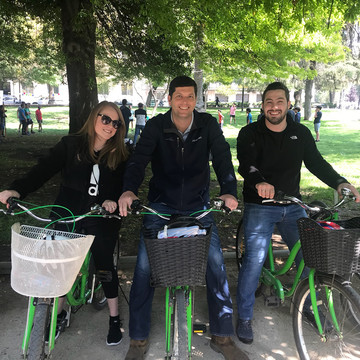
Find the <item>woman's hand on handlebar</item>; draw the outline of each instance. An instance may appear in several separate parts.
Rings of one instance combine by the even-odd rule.
[[[238,201],[237,200],[233,195],[228,194],[224,194],[219,197],[219,198],[224,201],[224,205],[232,211],[236,209],[238,205]]]
[[[343,196],[342,191],[343,188],[349,189],[355,197],[355,202],[359,203],[360,201],[360,194],[356,188],[352,185],[348,183],[343,183],[339,185],[337,189],[338,194],[342,197]]]
[[[8,202],[7,202],[10,197],[20,198],[20,194],[17,191],[13,190],[5,190],[1,192],[0,193],[0,202],[8,206],[6,207],[9,208],[9,206]]]
[[[275,195],[275,190],[274,186],[270,184],[265,182],[263,182],[256,184],[255,187],[257,190],[260,197],[269,199],[273,199]]]
[[[138,200],[138,197],[131,191],[125,191],[120,197],[118,201],[119,212],[121,216],[127,216],[128,210],[130,210],[132,205],[133,201]]]
[[[117,208],[117,203],[115,201],[111,200],[105,200],[102,205],[103,208],[110,213],[113,213]]]

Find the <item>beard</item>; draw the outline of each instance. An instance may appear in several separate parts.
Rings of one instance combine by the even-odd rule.
[[[265,119],[273,125],[278,125],[283,122],[286,118],[286,113],[284,114],[282,114],[277,117],[270,117],[267,115],[265,115]]]

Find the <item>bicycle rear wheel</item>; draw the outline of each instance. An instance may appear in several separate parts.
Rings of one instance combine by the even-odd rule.
[[[36,306],[33,325],[31,332],[29,343],[28,353],[27,358],[29,360],[42,360],[46,358],[45,349],[45,332],[49,319],[49,313],[50,305],[47,303],[38,303]]]
[[[325,337],[321,338],[314,320],[309,314],[305,315],[304,310],[305,301],[308,297],[310,292],[308,279],[304,279],[299,285],[294,295],[293,328],[296,346],[301,360],[320,359],[356,359],[360,358],[360,325],[353,323],[352,318],[353,316],[352,311],[358,315],[360,314],[360,296],[348,285],[343,285],[336,277],[335,279],[330,275],[316,275],[315,279],[315,283],[317,294],[317,302],[320,315],[320,319],[325,332]],[[330,313],[331,305],[332,302],[336,318],[337,326]]]

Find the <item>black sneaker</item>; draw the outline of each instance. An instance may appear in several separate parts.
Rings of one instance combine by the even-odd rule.
[[[122,337],[121,327],[122,325],[120,321],[119,316],[115,317],[110,317],[109,324],[109,331],[107,337],[106,344],[110,346],[114,346],[120,344]]]
[[[61,332],[65,331],[65,327],[69,324],[68,323],[70,317],[70,313],[65,310],[61,310],[63,311],[57,316],[57,320],[55,336],[54,340],[57,340],[60,335]],[[50,324],[49,324],[46,330],[45,335],[45,343],[48,343],[49,339],[50,331]]]
[[[239,319],[238,322],[237,331],[237,335],[240,341],[246,344],[251,344],[253,341],[253,333],[251,324],[251,320],[245,320]]]

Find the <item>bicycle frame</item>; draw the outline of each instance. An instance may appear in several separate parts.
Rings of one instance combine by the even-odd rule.
[[[275,264],[272,243],[270,243],[268,251],[269,269],[262,267],[262,272],[260,277],[260,281],[267,286],[269,286],[276,290],[276,294],[282,304],[284,303],[285,297],[289,297],[292,296],[300,279],[302,273],[304,268],[304,260],[302,259],[297,270],[294,281],[290,290],[289,291],[285,291],[281,282],[277,277],[283,275],[287,273],[291,267],[294,261],[297,254],[301,247],[300,241],[299,239],[291,251],[290,254],[285,263],[279,270],[275,270]]]

